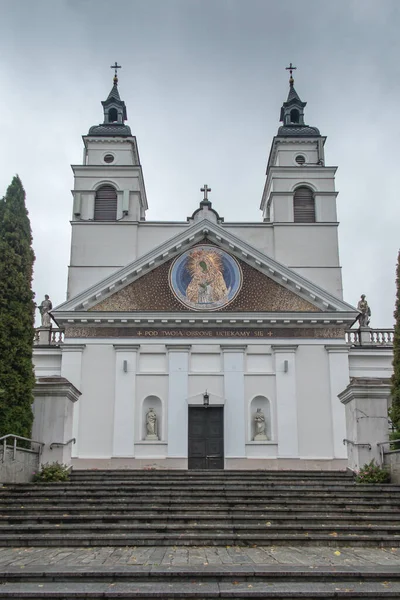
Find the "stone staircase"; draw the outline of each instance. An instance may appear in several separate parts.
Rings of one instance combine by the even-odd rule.
[[[16,485],[0,488],[0,546],[191,546],[274,545],[385,546],[400,547],[400,487],[390,485],[370,486],[357,485],[346,472],[236,471],[94,471],[74,471],[69,483]]]
[[[69,483],[6,486],[0,489],[0,547],[0,554],[9,547],[44,552],[27,546],[53,547],[56,554],[86,546],[103,546],[115,552],[128,546],[185,547],[217,547],[248,546],[248,552],[258,552],[257,547],[292,546],[328,546],[388,546],[393,550],[400,545],[400,488],[391,485],[359,486],[345,472],[141,471],[74,471]],[[21,566],[17,562],[0,570],[0,598],[66,599],[81,598],[133,598],[137,600],[156,598],[211,598],[319,599],[338,598],[400,598],[400,568],[387,566],[333,567],[269,565],[209,565],[191,566],[135,565],[93,566],[82,564],[65,565]]]

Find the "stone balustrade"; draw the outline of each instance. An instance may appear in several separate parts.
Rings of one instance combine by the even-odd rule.
[[[386,347],[392,347],[394,338],[394,329],[369,329],[365,328],[363,331],[363,338],[366,334],[369,338],[367,342],[364,341],[361,343],[360,329],[348,330],[346,333],[346,342],[353,346],[363,346]]]
[[[51,328],[49,329],[40,327],[35,330],[34,342],[34,346],[40,345],[45,346],[57,346],[63,343],[64,337],[64,330],[59,328]]]

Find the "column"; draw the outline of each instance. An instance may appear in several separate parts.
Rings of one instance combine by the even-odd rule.
[[[247,346],[235,346],[221,345],[221,350],[223,354],[224,388],[225,405],[224,406],[224,434],[225,458],[246,458],[245,443],[245,421],[244,374],[244,353]]]
[[[391,389],[391,380],[387,378],[361,378],[353,377],[351,381],[339,395],[340,401],[345,405],[346,417],[346,441],[348,452],[348,466],[351,470],[356,471],[374,458],[377,464],[381,464],[381,444],[389,441],[388,420],[388,406]]]
[[[333,445],[333,454],[334,458],[347,458],[347,450],[343,443],[343,439],[346,438],[346,420],[344,407],[337,396],[345,389],[349,382],[349,366],[348,353],[349,349],[347,345],[326,345],[325,348],[328,353],[329,367],[330,396]]]
[[[114,345],[115,353],[115,387],[114,410],[113,441],[112,457],[134,457],[134,415],[136,388],[137,354],[140,345],[124,345]]]
[[[38,378],[34,390],[34,402],[33,406],[34,420],[32,431],[33,439],[44,442],[41,458],[41,463],[52,462],[59,462],[69,465],[71,461],[73,442],[72,428],[73,424],[73,407],[81,394],[72,383],[63,377],[55,376]]]
[[[188,458],[188,379],[189,357],[190,345],[167,345],[168,354],[169,370],[168,409],[167,411],[168,429],[168,457],[173,458]]]
[[[84,344],[66,344],[62,346],[61,376],[65,378],[75,386],[78,390],[82,391],[81,381],[82,377],[82,355],[86,345]],[[76,442],[72,448],[72,457],[78,456],[79,450],[79,415],[82,398],[79,401],[74,403],[73,412],[72,437],[76,438]]]
[[[271,346],[275,357],[276,389],[277,420],[278,434],[278,456],[283,457],[294,458],[298,457],[298,432],[297,409],[296,384],[296,376],[295,353],[297,349],[297,345]]]

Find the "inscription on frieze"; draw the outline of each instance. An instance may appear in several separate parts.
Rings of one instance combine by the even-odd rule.
[[[250,338],[325,338],[329,339],[336,338],[344,338],[346,331],[342,328],[259,328],[255,329],[249,328],[179,328],[181,329],[130,327],[82,327],[70,325],[66,327],[65,334],[65,338],[169,338],[239,338],[243,339]]]

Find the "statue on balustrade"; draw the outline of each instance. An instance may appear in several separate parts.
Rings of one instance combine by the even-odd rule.
[[[52,303],[48,295],[45,295],[45,298],[41,303],[38,308],[41,316],[41,327],[45,328],[49,328],[51,327],[51,323],[50,312],[52,309]]]
[[[149,409],[146,415],[146,440],[157,440],[159,439],[157,433],[157,417],[156,413],[153,408],[149,408]]]
[[[266,433],[266,419],[264,414],[261,408],[258,408],[254,417],[254,428],[255,430],[254,441],[264,441],[268,440]]]
[[[366,299],[366,298],[365,294],[362,294],[357,306],[357,308],[360,312],[358,319],[360,327],[368,327],[370,322],[371,312],[371,310]]]

